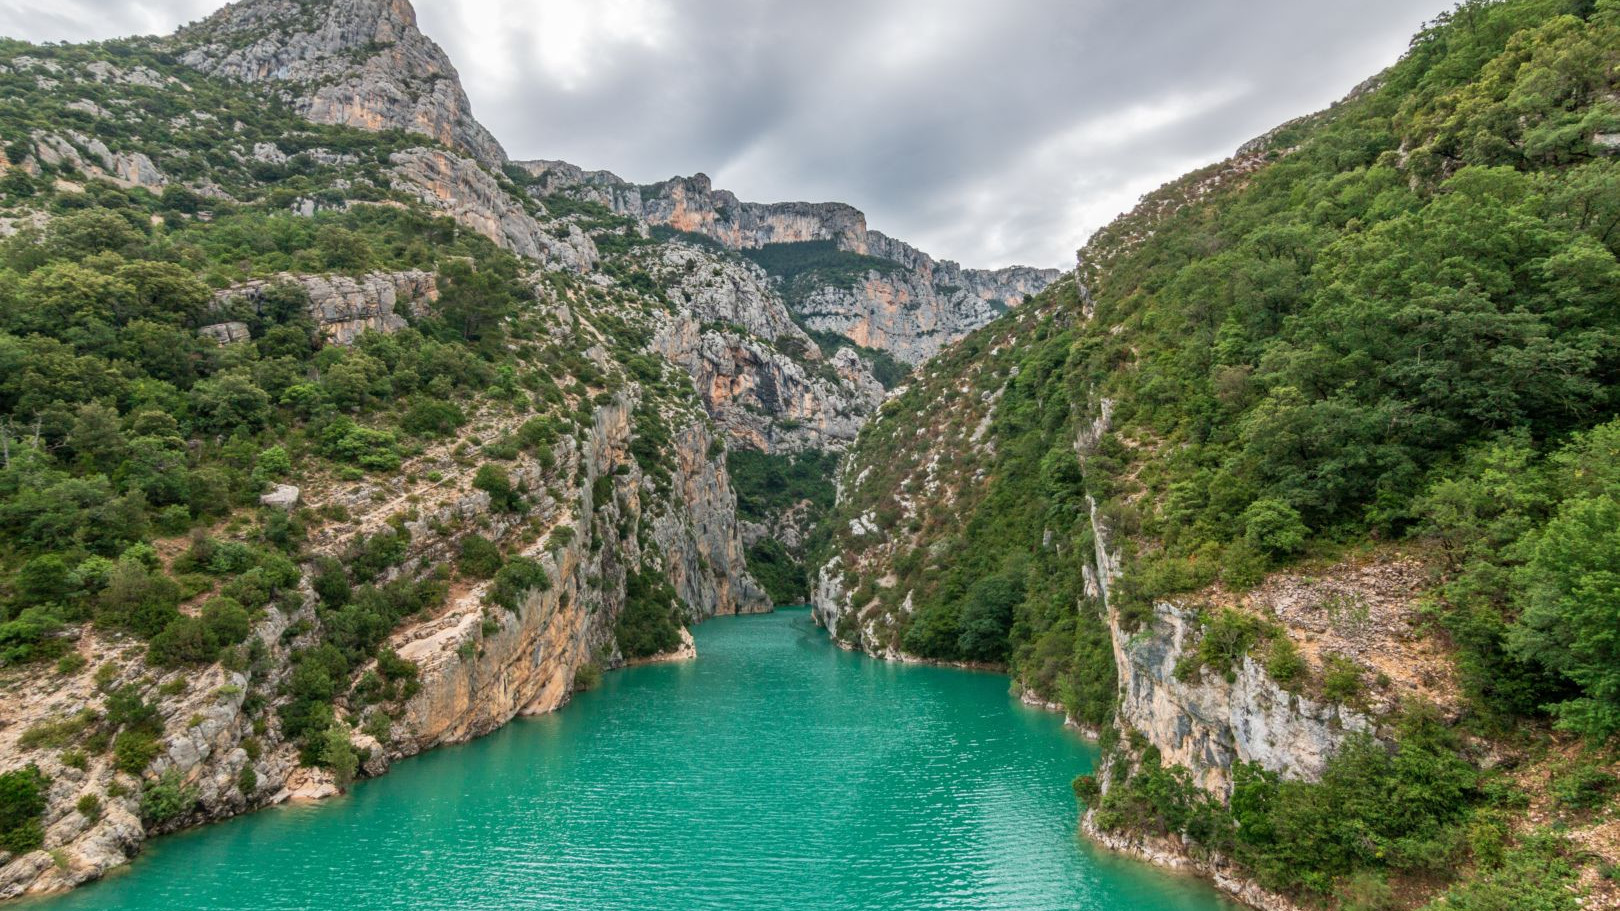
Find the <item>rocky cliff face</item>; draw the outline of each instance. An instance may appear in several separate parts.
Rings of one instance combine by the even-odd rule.
[[[210,74],[250,82],[285,83],[287,96],[297,110],[313,122],[345,125],[373,131],[398,129],[428,136],[491,167],[499,168],[507,159],[498,142],[475,120],[457,73],[444,52],[417,29],[415,13],[407,0],[340,0],[312,3],[296,0],[241,0],[176,35],[183,63]]]
[[[199,198],[305,217],[369,204],[446,217],[533,264],[534,306],[512,348],[578,370],[498,397],[458,396],[469,422],[448,436],[403,439],[404,465],[379,476],[312,458],[261,502],[266,512],[286,509],[305,532],[296,587],[254,613],[252,636],[264,644],[245,672],[217,663],[178,671],[147,664],[144,642],[82,624],[72,626],[84,670],[3,669],[12,699],[0,714],[0,771],[36,762],[50,779],[44,850],[0,858],[0,899],[73,887],[127,861],[148,837],[285,801],[337,793],[330,774],[308,765],[279,718],[297,656],[320,645],[329,605],[314,593],[317,560],[347,561],[361,543],[391,528],[406,543],[379,581],[449,579],[448,597],[394,629],[387,644],[417,669],[419,689],[386,705],[364,705],[353,689],[372,665],[334,682],[330,706],[352,734],[367,774],[383,774],[391,760],[489,732],[519,714],[552,711],[567,701],[580,666],[623,664],[614,629],[634,573],[668,580],[691,623],[719,614],[769,610],[771,601],[747,570],[745,547],[774,535],[797,553],[809,531],[807,502],[791,508],[778,528],[742,527],[723,452],[727,445],[777,453],[845,448],[887,394],[855,349],[824,352],[786,305],[777,280],[733,253],[772,244],[825,241],[851,253],[893,258],[906,286],[825,306],[826,315],[884,298],[906,313],[915,298],[939,314],[897,317],[862,311],[871,331],[835,324],[917,360],[998,309],[988,303],[1044,281],[1039,269],[976,274],[866,230],[864,216],[848,205],[745,205],[700,177],[644,191],[608,175],[554,164],[524,195],[504,171],[505,153],[474,119],[448,59],[419,32],[405,0],[245,0],[159,44],[147,67],[95,61],[67,73],[50,60],[10,60],[75,103],[89,83],[182,93],[200,85],[237,105],[228,116],[201,109],[157,122],[136,99],[96,96],[124,131],[111,148],[95,136],[57,129],[36,133],[20,169],[83,189],[85,180],[159,189],[181,182]],[[353,276],[288,274],[242,282],[217,294],[214,319],[197,331],[225,345],[247,342],[275,283],[300,285],[328,342],[347,346],[366,332],[397,333],[439,299],[435,274],[414,269]],[[156,709],[162,731],[158,757],[137,775],[117,770],[104,746],[82,759],[24,734],[104,710],[110,691],[127,685]],[[375,156],[322,148],[286,149],[230,127],[267,104],[291,120],[268,96],[279,96],[312,122],[426,136],[415,148],[390,136]],[[550,583],[524,592],[511,610],[490,602],[490,584],[449,570],[472,533],[543,567]],[[539,412],[562,428],[543,454],[526,449],[502,464],[522,497],[515,508],[474,487],[471,455],[514,435]],[[635,217],[605,228],[586,217],[551,218],[543,196],[562,191]],[[288,167],[297,156],[321,196],[270,202],[262,172]],[[140,792],[164,780],[183,788],[186,810],[159,823],[142,819]],[[651,225],[704,234],[732,252],[648,238]],[[0,230],[50,225],[44,210],[7,217]],[[187,540],[159,540],[159,571],[172,567]],[[199,174],[190,149],[209,146],[225,164]],[[258,532],[223,524],[204,531],[240,543]],[[186,139],[150,141],[164,123]],[[651,468],[646,438],[667,441]],[[76,809],[86,796],[102,801],[99,814]],[[173,214],[206,226],[208,211]],[[354,415],[385,428],[393,416]],[[201,595],[181,607],[196,615]]]
[[[114,153],[101,140],[70,129],[60,134],[37,130],[31,136],[35,152],[40,162],[81,172],[88,176],[103,178],[125,188],[143,187],[160,192],[170,181],[145,153],[130,151]]]
[[[863,212],[842,203],[760,203],[742,202],[732,192],[714,189],[708,176],[700,174],[648,186],[633,185],[606,171],[587,171],[562,161],[533,161],[517,163],[536,178],[535,193],[562,194],[594,202],[655,225],[705,236],[732,250],[755,250],[778,244],[829,242],[840,251],[894,262],[900,269],[872,269],[853,282],[838,281],[812,290],[793,305],[808,326],[846,336],[864,346],[884,350],[907,362],[918,363],[1046,287],[1063,274],[1057,270],[1014,267],[998,270],[968,270],[951,261],[938,261],[907,244],[868,229]]]
[[[1195,654],[1202,631],[1195,610],[1170,602],[1157,602],[1152,619],[1139,630],[1126,630],[1117,611],[1106,603],[1121,566],[1113,534],[1094,501],[1089,502],[1095,549],[1094,569],[1086,571],[1087,590],[1104,601],[1120,687],[1116,723],[1122,730],[1134,732],[1159,751],[1164,762],[1189,768],[1200,786],[1224,797],[1229,792],[1231,768],[1238,763],[1254,763],[1288,778],[1318,779],[1351,732],[1373,733],[1376,723],[1364,713],[1284,689],[1253,655],[1242,655],[1229,675],[1204,673],[1188,680],[1177,668]],[[1079,441],[1083,452],[1099,442],[1108,422],[1101,418]]]
[[[904,244],[870,231],[872,255],[907,263],[905,270],[869,272],[853,286],[827,285],[808,293],[796,306],[801,317],[810,328],[841,334],[866,347],[888,351],[901,360],[915,364],[930,359],[946,346],[987,323],[1051,284],[1061,273],[1018,266],[996,271],[965,270],[953,262],[937,262]]]
[[[622,603],[626,574],[648,561],[658,564],[693,611],[689,623],[717,615],[768,611],[770,603],[746,571],[735,515],[735,499],[722,465],[707,457],[713,439],[701,422],[686,425],[677,435],[674,495],[666,501],[657,499],[629,456],[633,402],[623,398],[597,409],[590,439],[558,461],[577,484],[572,503],[545,499],[527,514],[498,521],[497,527],[510,526],[509,534],[523,524],[575,528],[577,534],[564,546],[548,546],[548,536],[524,552],[540,561],[556,584],[544,591],[529,591],[517,612],[496,612],[493,628],[485,601],[487,582],[460,594],[439,617],[395,634],[399,654],[421,667],[423,690],[406,705],[401,735],[391,745],[399,756],[485,734],[519,715],[554,711],[568,700],[577,668],[593,659],[610,667],[624,664],[613,636],[613,622]],[[419,521],[424,534],[431,523],[488,508],[475,493],[447,504],[443,513]],[[593,503],[595,481],[617,476],[611,499]],[[639,535],[644,518],[652,531],[648,539]],[[422,566],[432,566],[436,555],[423,554]],[[450,542],[436,559],[449,559]]]
[[[455,462],[456,438],[432,447],[406,465],[402,484],[328,482],[301,490],[302,505],[347,517],[312,528],[310,557],[343,556],[357,541],[384,528],[405,508],[408,549],[388,578],[422,578],[454,559],[462,535],[477,531],[544,565],[552,585],[527,592],[511,612],[487,602],[488,582],[457,588],[434,614],[395,631],[391,644],[419,668],[420,689],[401,705],[386,738],[356,735],[369,774],[382,774],[391,760],[488,733],[519,714],[553,711],[568,700],[577,670],[588,661],[611,667],[625,663],[614,638],[614,623],[625,601],[626,575],[646,566],[670,579],[694,623],[712,615],[767,611],[771,603],[746,571],[732,488],[723,463],[708,457],[714,439],[700,414],[675,414],[670,486],[664,491],[646,476],[630,452],[639,393],[631,386],[594,410],[586,433],[560,440],[549,467],[525,455],[511,468],[514,481],[536,491],[523,512],[499,512]],[[126,862],[149,836],[297,798],[328,796],[337,790],[326,772],[301,766],[296,745],[282,739],[277,724],[264,725],[265,713],[244,708],[249,677],[221,666],[153,674],[138,643],[86,629],[76,647],[96,662],[66,678],[38,677],[14,695],[0,727],[0,754],[35,761],[51,779],[45,848],[0,864],[0,898],[69,888]],[[62,720],[99,703],[102,693],[127,682],[147,690],[162,716],[165,732],[151,774],[176,773],[195,798],[189,811],[157,827],[144,826],[133,777],[112,768],[109,756],[94,756],[82,770],[64,761],[63,753],[21,746],[23,733],[43,721]],[[253,631],[266,646],[271,677],[256,686],[273,694],[315,619],[315,597],[306,576],[302,607],[290,614],[270,609]],[[511,429],[515,416],[492,409],[477,416],[465,434],[485,438]],[[81,794],[102,796],[104,809],[94,820],[75,808]],[[91,674],[102,663],[117,670],[112,677]],[[243,789],[244,770],[251,770],[252,787]]]
[[[443,150],[413,149],[394,154],[391,159],[395,188],[404,191],[506,249],[554,267],[583,272],[595,266],[600,258],[594,244],[577,226],[557,223],[544,226],[526,206],[504,189],[494,175],[476,161]]]
[[[436,276],[420,270],[389,273],[377,272],[357,278],[340,275],[320,276],[288,274],[272,279],[253,281],[216,292],[215,310],[229,312],[238,308],[248,308],[256,314],[262,311],[268,290],[287,282],[299,288],[307,295],[309,313],[331,344],[350,345],[362,332],[373,331],[389,334],[406,326],[402,312],[415,316],[423,315],[439,297]],[[248,327],[239,320],[203,326],[199,331],[224,344],[248,339]]]
[[[829,363],[806,366],[737,332],[704,328],[695,320],[677,318],[667,322],[654,341],[654,349],[690,372],[707,409],[734,444],[769,453],[794,452],[808,448],[837,449],[850,443],[885,393],[851,349],[841,349]]]
[[[762,271],[750,264],[683,244],[666,244],[640,261],[654,279],[667,287],[675,313],[659,321],[652,348],[689,371],[707,410],[735,445],[770,453],[793,452],[808,448],[841,449],[849,444],[886,394],[864,361],[847,347],[830,358],[797,326]]]

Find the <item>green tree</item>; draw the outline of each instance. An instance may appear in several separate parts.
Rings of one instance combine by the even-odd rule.
[[[37,849],[42,845],[44,833],[41,820],[46,807],[46,791],[49,781],[35,764],[0,774],[0,849],[18,855]]]
[[[229,371],[198,383],[190,393],[197,426],[202,432],[227,436],[237,433],[253,434],[264,427],[270,415],[270,401],[268,395],[256,385],[248,371]]]
[[[490,589],[489,598],[492,602],[512,612],[517,612],[525,596],[531,592],[548,592],[552,584],[549,575],[541,564],[529,557],[515,556],[505,562],[495,574],[494,581]]]
[[[46,554],[29,560],[18,572],[15,583],[17,596],[20,603],[28,605],[64,602],[76,587],[71,571],[62,557],[56,554]]]
[[[359,760],[351,740],[348,728],[340,722],[334,720],[322,735],[321,761],[333,774],[338,787],[345,790],[353,783],[359,764]]]
[[[445,323],[467,341],[498,341],[500,323],[516,306],[516,298],[510,287],[498,274],[460,262],[453,262],[442,268],[441,297],[437,307]]]
[[[1012,625],[1014,610],[1024,599],[1024,585],[1021,571],[985,579],[974,584],[960,610],[960,632],[957,647],[963,658],[972,661],[998,663],[1006,660],[1009,647],[1008,635]]]
[[[1285,502],[1274,499],[1262,499],[1254,502],[1246,509],[1242,517],[1245,540],[1252,546],[1264,552],[1278,556],[1295,553],[1302,549],[1309,533],[1298,511]]]
[[[1514,578],[1520,587],[1523,614],[1513,640],[1521,653],[1567,676],[1580,687],[1583,695],[1555,706],[1561,726],[1601,741],[1620,731],[1620,627],[1620,500],[1606,496],[1567,500],[1553,520],[1526,541],[1528,560]]]

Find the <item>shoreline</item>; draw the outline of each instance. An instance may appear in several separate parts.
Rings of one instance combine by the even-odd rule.
[[[1307,911],[1302,906],[1239,875],[1227,864],[1219,860],[1207,861],[1195,859],[1180,847],[1165,839],[1132,838],[1101,832],[1092,823],[1092,811],[1088,808],[1083,811],[1079,826],[1080,834],[1097,847],[1143,862],[1157,869],[1193,876],[1209,885],[1227,899],[1260,911]],[[1062,715],[1065,727],[1071,728],[1095,745],[1101,739],[1101,729],[1077,722],[1061,704],[1043,698],[1013,678],[1005,667],[961,662],[945,662],[921,658],[892,649],[876,654],[840,640],[818,622],[829,641],[841,649],[883,661],[970,671],[998,673],[1008,676],[1018,701],[1025,706]]]

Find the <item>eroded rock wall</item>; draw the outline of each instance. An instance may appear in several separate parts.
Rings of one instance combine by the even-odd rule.
[[[552,266],[582,273],[594,267],[600,258],[592,240],[573,225],[545,226],[501,185],[496,178],[476,161],[446,151],[422,148],[402,151],[391,156],[394,188],[411,194],[425,204],[448,215],[459,224],[482,235],[509,251]]]
[[[425,313],[440,297],[435,275],[417,269],[399,272],[375,272],[362,276],[285,274],[272,279],[256,280],[221,290],[215,296],[216,308],[227,309],[238,303],[258,311],[263,305],[267,291],[277,284],[290,283],[302,288],[309,297],[309,313],[332,344],[349,345],[365,331],[391,333],[407,326],[402,312],[415,316]],[[200,331],[223,343],[245,340],[247,326],[234,321],[204,327]]]
[[[176,35],[183,63],[208,74],[250,82],[284,83],[294,108],[309,120],[376,131],[398,129],[427,136],[497,169],[507,160],[498,142],[474,117],[456,71],[443,50],[419,31],[414,10],[407,0],[336,0],[314,3],[291,0],[241,0]]]
[[[588,171],[559,160],[517,163],[537,179],[535,191],[542,194],[561,193],[607,205],[616,212],[656,225],[701,235],[738,252],[778,244],[827,241],[844,251],[897,263],[898,269],[874,269],[858,282],[816,288],[794,304],[800,316],[811,328],[843,334],[864,346],[885,350],[902,360],[918,364],[1060,278],[1061,271],[1018,266],[997,270],[971,270],[949,261],[938,261],[912,246],[868,228],[864,213],[847,204],[795,202],[764,204],[741,201],[730,191],[715,189],[705,174],[644,186],[633,185],[606,171]]]
[[[311,557],[342,555],[359,538],[387,527],[398,512],[407,511],[408,553],[384,578],[424,577],[455,557],[462,535],[476,531],[542,563],[552,581],[548,588],[527,592],[514,612],[484,602],[488,583],[453,588],[447,602],[429,617],[396,630],[390,644],[420,667],[420,690],[403,705],[384,742],[356,733],[355,746],[372,751],[366,773],[383,774],[391,760],[493,731],[520,713],[551,712],[568,701],[576,671],[588,661],[610,668],[624,663],[612,630],[624,602],[626,575],[641,566],[669,577],[695,622],[714,615],[766,611],[771,603],[746,569],[732,488],[723,463],[708,457],[714,438],[701,414],[668,415],[675,426],[669,488],[663,489],[644,474],[629,451],[638,392],[631,385],[594,410],[586,434],[559,439],[551,468],[523,455],[510,470],[514,481],[532,491],[521,513],[495,512],[487,494],[472,487],[470,471],[440,472],[454,466],[454,439],[434,447],[407,466],[400,483],[354,482],[303,492],[311,508],[340,507],[347,520],[324,524],[310,532]],[[0,854],[0,899],[71,888],[128,861],[151,835],[219,819],[286,800],[335,794],[329,774],[300,764],[296,745],[281,738],[275,712],[245,710],[248,676],[219,666],[165,672],[146,665],[139,642],[86,629],[76,647],[94,662],[68,679],[37,677],[10,698],[0,730],[0,755],[23,755],[18,740],[40,721],[65,718],[99,704],[106,687],[140,682],[157,706],[165,728],[153,773],[173,772],[195,795],[190,810],[157,827],[142,826],[136,778],[113,769],[108,754],[91,756],[85,769],[74,768],[55,750],[28,752],[50,778],[46,849],[15,858]],[[313,623],[315,598],[306,575],[301,606],[290,614],[271,608],[253,631],[265,645],[266,676],[250,688],[274,696],[291,669],[289,658],[312,634],[284,635],[290,628]],[[522,415],[488,414],[473,420],[466,433],[488,435],[510,429]],[[107,799],[95,820],[75,809],[80,794],[116,794],[115,781],[125,794]],[[109,683],[98,687],[92,671],[104,663],[116,669]],[[336,705],[353,723],[359,720],[342,697]],[[252,769],[252,787],[244,786],[244,769]]]

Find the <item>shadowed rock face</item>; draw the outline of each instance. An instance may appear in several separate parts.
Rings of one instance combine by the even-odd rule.
[[[507,159],[496,139],[474,119],[457,73],[442,49],[419,31],[414,10],[406,0],[338,0],[316,3],[293,0],[243,0],[180,32],[176,40],[187,48],[180,57],[185,64],[210,74],[250,82],[284,82],[293,107],[312,121],[375,130],[398,129],[425,135],[470,155],[484,165],[499,168]]]

